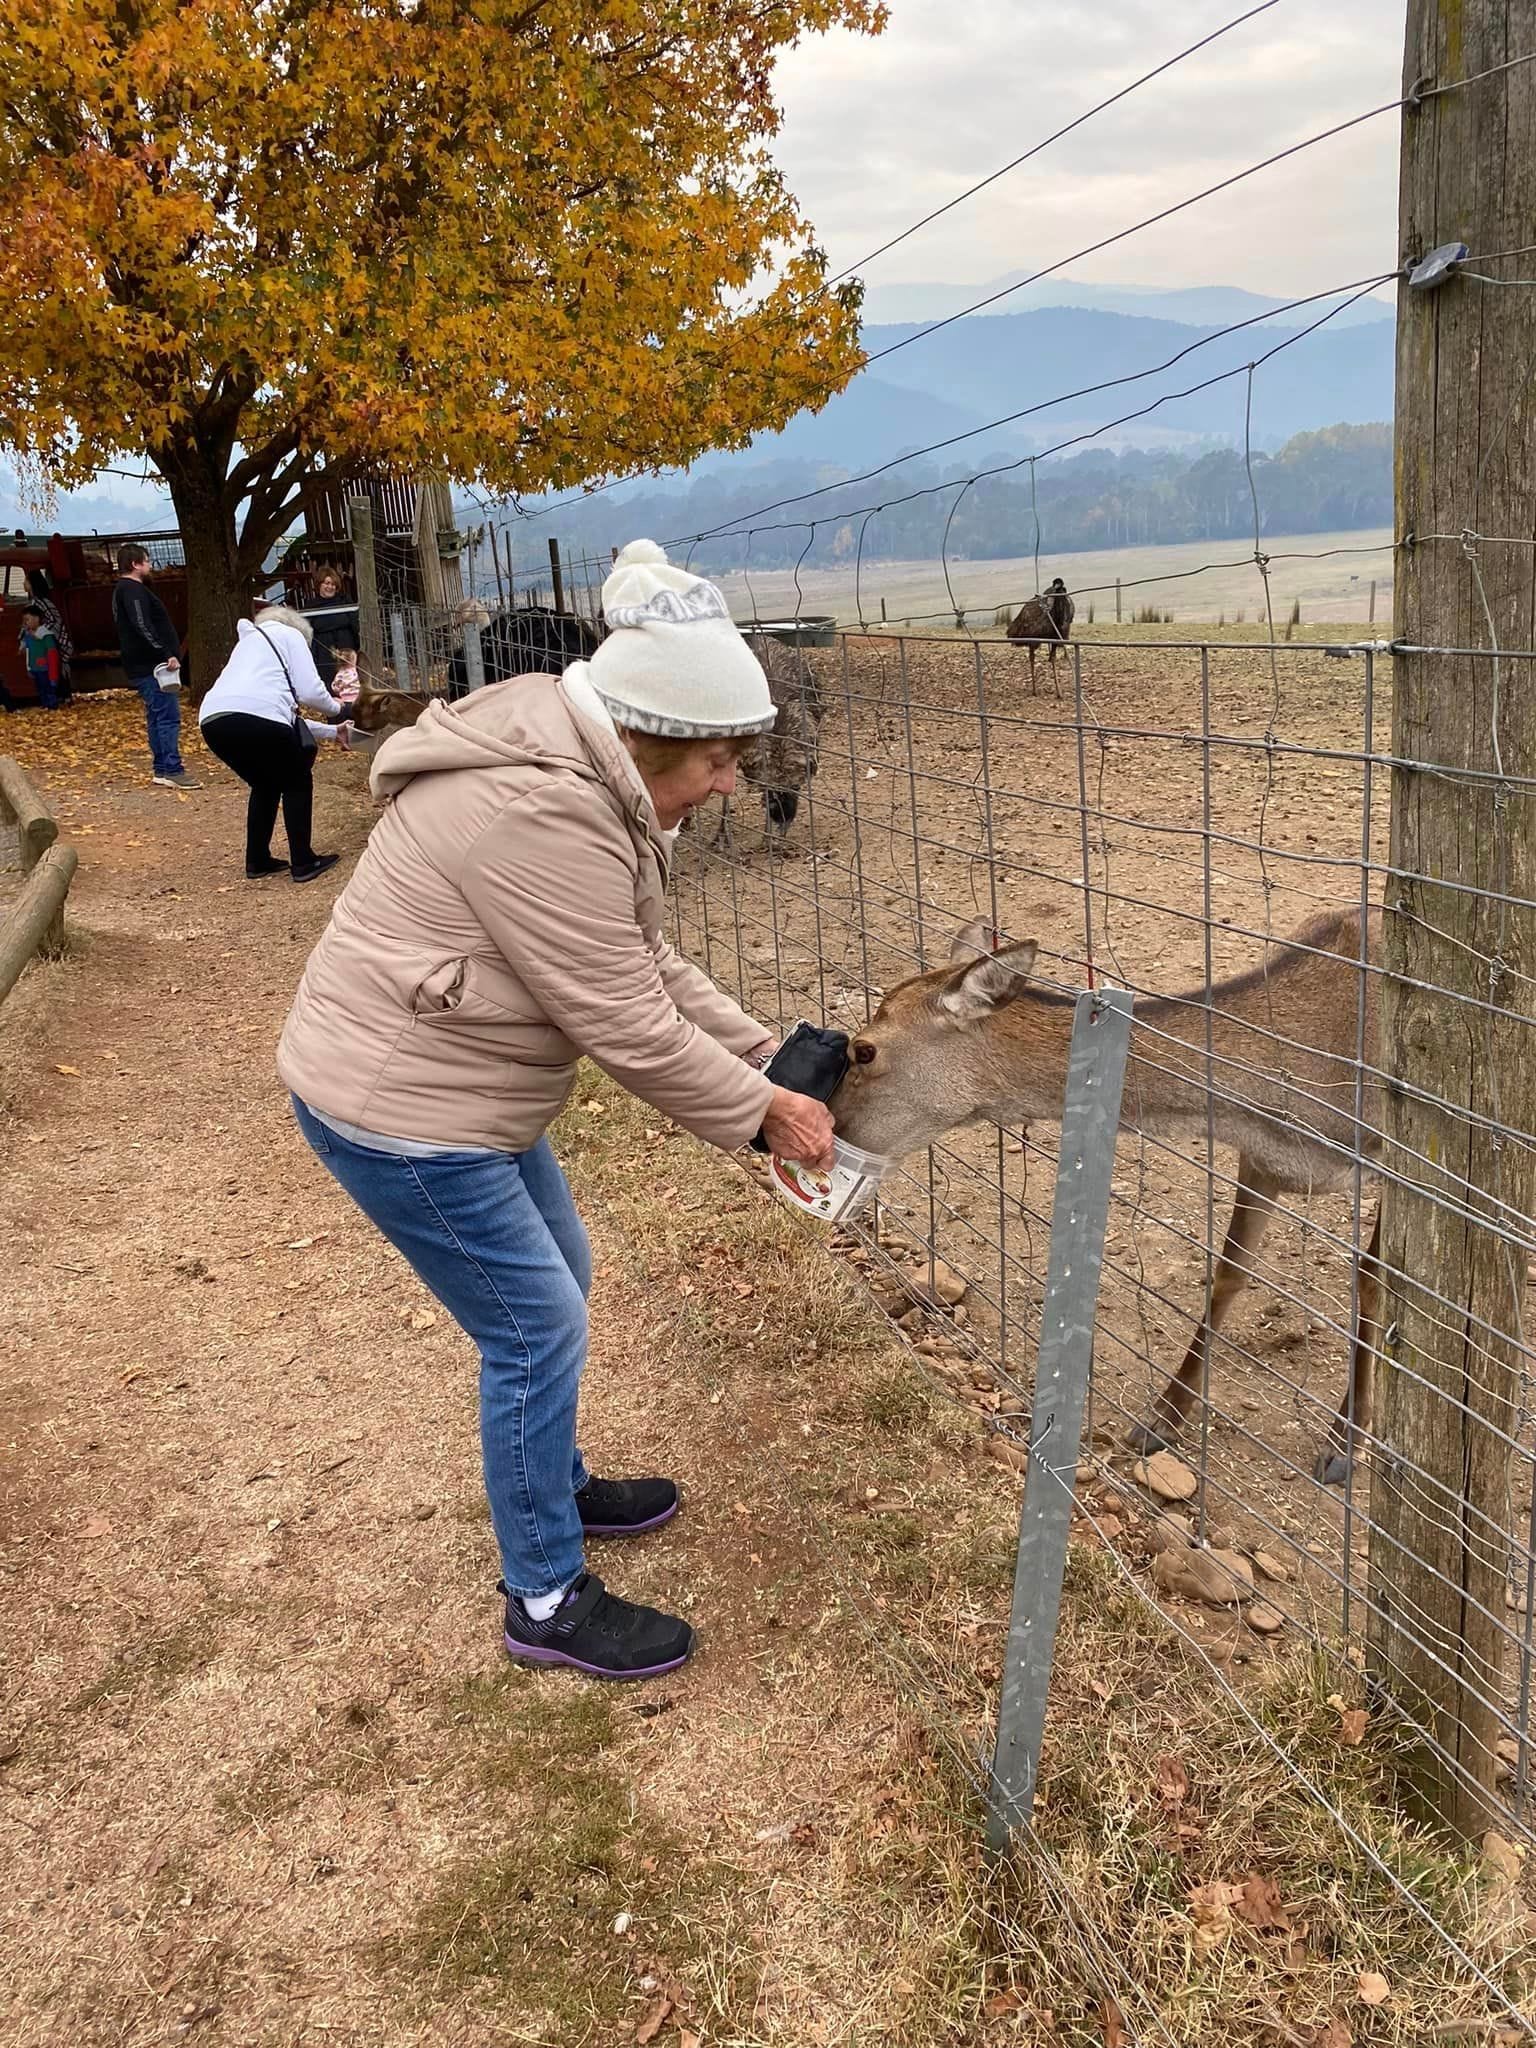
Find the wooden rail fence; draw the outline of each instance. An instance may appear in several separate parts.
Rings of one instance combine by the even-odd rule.
[[[46,801],[14,758],[0,755],[0,821],[13,822],[17,831],[23,880],[21,890],[0,921],[0,1004],[7,998],[28,962],[40,950],[53,954],[63,945],[65,901],[78,864],[76,849],[58,839],[58,823]]]

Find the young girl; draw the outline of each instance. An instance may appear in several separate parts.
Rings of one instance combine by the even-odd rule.
[[[360,691],[360,680],[358,670],[358,654],[356,650],[343,646],[338,646],[335,651],[335,669],[331,684],[332,695],[346,706],[356,702]]]

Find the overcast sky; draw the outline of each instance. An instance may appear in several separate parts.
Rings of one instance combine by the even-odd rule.
[[[890,0],[891,26],[876,40],[844,33],[807,40],[779,69],[784,121],[775,152],[837,271],[1118,88],[1245,10],[1236,0]],[[867,282],[984,280],[1012,269],[1042,267],[1260,158],[1399,94],[1404,0],[1282,0],[869,266]],[[1391,112],[1070,269],[1070,275],[1104,284],[1231,285],[1289,297],[1394,266],[1398,120]]]
[[[785,117],[775,152],[838,271],[1124,84],[1243,11],[1243,0],[893,0],[885,36],[812,38],[782,63],[777,80]],[[911,281],[968,282],[1047,265],[1291,143],[1399,93],[1404,0],[1281,0],[1267,12],[1181,64],[865,269],[871,286]],[[1393,267],[1398,117],[1389,113],[1067,270],[1078,280],[1117,285],[1232,285],[1289,298]],[[120,478],[103,478],[101,488],[130,501],[142,495]],[[8,478],[0,464],[0,504],[9,508]]]

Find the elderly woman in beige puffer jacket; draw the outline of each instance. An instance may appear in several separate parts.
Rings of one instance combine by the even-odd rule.
[[[589,664],[485,688],[453,706],[437,705],[379,750],[372,785],[388,806],[308,965],[280,1043],[279,1064],[310,1146],[479,1346],[482,1455],[505,1592],[504,1642],[515,1658],[632,1679],[675,1669],[693,1649],[687,1623],[611,1595],[583,1566],[584,1536],[636,1534],[671,1519],[679,1496],[672,1479],[601,1479],[588,1474],[576,1442],[577,1389],[586,1350],[587,1238],[545,1134],[566,1099],[582,1055],[704,1141],[734,1149],[762,1130],[779,1155],[830,1165],[832,1124],[824,1105],[775,1087],[760,1071],[775,1041],[662,936],[670,840],[693,807],[734,787],[737,755],[775,716],[765,680],[715,588],[639,541],[622,552],[603,592],[610,634]]]

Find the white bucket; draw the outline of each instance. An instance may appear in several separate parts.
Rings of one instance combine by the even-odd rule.
[[[153,674],[160,690],[164,692],[178,692],[182,686],[179,669],[173,669],[167,664],[163,663],[154,667]]]
[[[826,1172],[770,1155],[769,1174],[775,1192],[793,1209],[827,1223],[846,1221],[868,1205],[890,1161],[834,1138],[834,1166]]]

